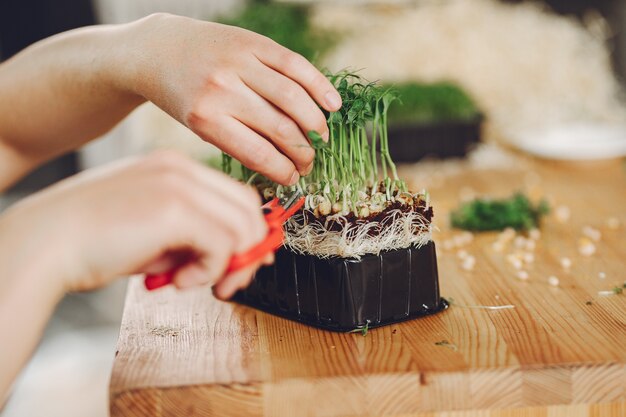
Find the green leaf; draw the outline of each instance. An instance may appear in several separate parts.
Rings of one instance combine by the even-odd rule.
[[[311,146],[316,150],[323,149],[328,147],[328,143],[324,141],[322,137],[318,132],[314,131],[308,131],[307,135],[311,142]]]

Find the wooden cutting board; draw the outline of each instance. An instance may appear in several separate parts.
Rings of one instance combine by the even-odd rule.
[[[235,304],[216,301],[207,288],[178,292],[170,288],[147,294],[139,278],[131,279],[110,387],[111,416],[322,416],[333,417],[390,416],[510,416],[626,416],[626,294],[601,297],[598,293],[626,282],[626,167],[619,161],[590,164],[545,163],[517,158],[501,167],[487,161],[428,164],[402,168],[402,175],[413,183],[414,188],[429,187],[440,231],[436,234],[442,295],[455,299],[453,307],[441,314],[370,331],[367,335],[332,333],[311,328]],[[501,196],[524,189],[532,196],[545,195],[557,210],[545,220],[530,262],[522,266],[529,279],[517,279],[519,272],[505,256],[513,251],[514,243],[494,249],[497,233],[480,234],[467,243],[447,226],[448,211],[470,194]],[[602,233],[593,256],[580,256],[577,243],[587,225]],[[463,270],[462,250],[476,259],[473,271]],[[512,305],[509,309],[489,310],[469,306],[496,306]],[[561,264],[562,257],[571,258],[572,266],[566,271]],[[558,278],[558,287],[548,284],[549,276]]]

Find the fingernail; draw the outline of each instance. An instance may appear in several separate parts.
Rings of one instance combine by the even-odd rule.
[[[294,171],[289,182],[289,185],[295,185],[298,181],[300,177],[299,173],[296,171]]]
[[[337,110],[341,107],[342,103],[340,95],[335,91],[330,91],[326,93],[325,97],[325,101],[328,108],[332,110]]]
[[[326,142],[328,142],[329,138],[329,133],[330,132],[326,131],[321,135],[322,137],[322,139]]]
[[[314,162],[312,162],[300,173],[304,176],[308,175],[312,170],[313,168]]]

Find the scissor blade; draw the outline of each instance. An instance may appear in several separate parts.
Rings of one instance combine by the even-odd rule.
[[[279,202],[279,203],[286,211],[290,209],[293,205],[297,203],[303,195],[301,191],[297,189],[294,193],[289,196],[281,198]]]

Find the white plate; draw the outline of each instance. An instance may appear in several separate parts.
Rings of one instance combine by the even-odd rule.
[[[608,159],[626,156],[626,126],[622,125],[587,124],[583,123],[560,126],[542,130],[509,132],[507,136],[513,145],[526,152],[544,158],[564,160],[587,160]]]

